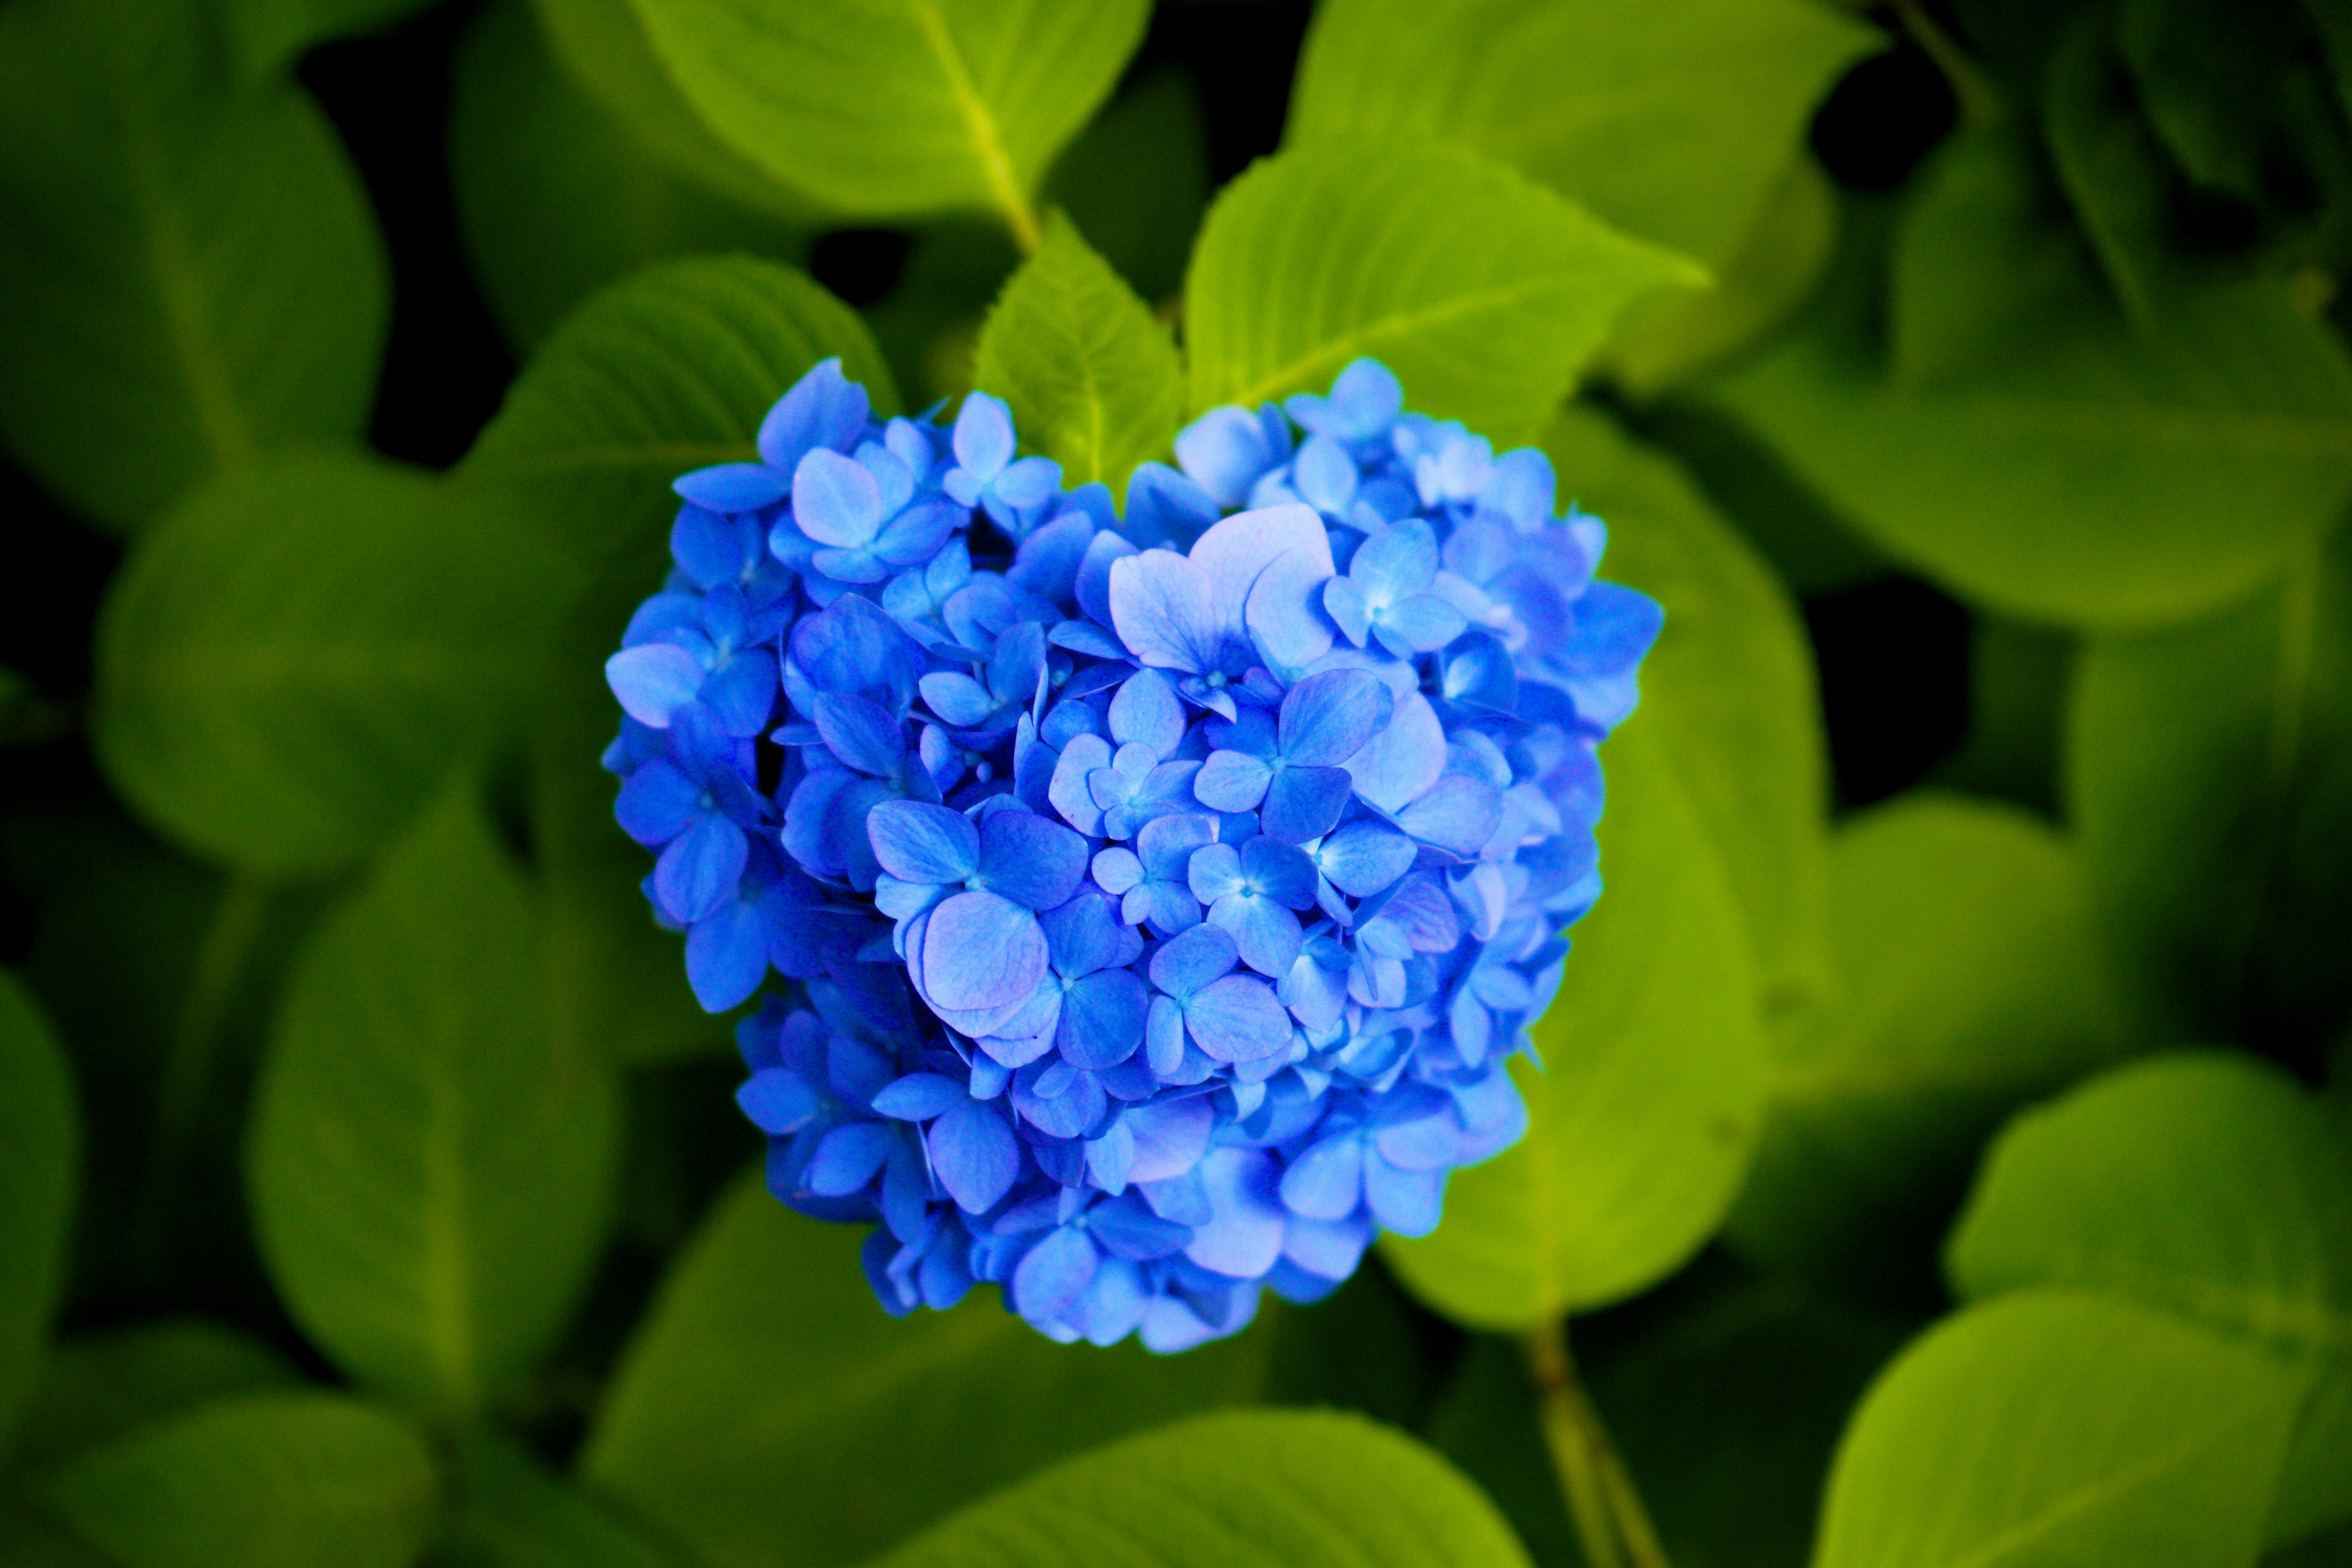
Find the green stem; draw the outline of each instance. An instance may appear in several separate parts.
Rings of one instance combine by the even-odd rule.
[[[1589,1568],[1668,1568],[1666,1561],[1646,1511],[1599,1416],[1578,1379],[1568,1346],[1564,1320],[1553,1320],[1528,1335],[1523,1347],[1538,1403],[1539,1420]]]

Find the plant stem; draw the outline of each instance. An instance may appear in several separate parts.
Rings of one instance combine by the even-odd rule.
[[[1974,127],[1992,125],[2001,118],[2000,100],[1974,63],[1946,31],[1928,15],[1921,0],[1893,0],[1893,7],[1904,28],[1941,71],[1953,90],[1963,123]]]
[[[1538,1400],[1539,1419],[1589,1568],[1667,1568],[1667,1563],[1643,1503],[1597,1413],[1579,1381],[1568,1346],[1564,1320],[1556,1319],[1529,1333],[1522,1345]]]

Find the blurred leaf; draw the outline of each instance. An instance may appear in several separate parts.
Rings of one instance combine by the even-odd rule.
[[[1523,1568],[1527,1556],[1490,1502],[1441,1458],[1402,1435],[1354,1416],[1336,1413],[1241,1412],[1195,1417],[1068,1460],[953,1517],[883,1560],[877,1568],[1066,1568],[1116,1561],[1181,1568]]]
[[[2259,202],[2265,195],[2263,165],[2278,101],[2277,84],[2304,41],[2296,10],[2287,0],[2123,0],[2115,37],[2135,79],[2137,99],[2173,156],[2193,183]]]
[[[416,1406],[464,1416],[478,1415],[548,1348],[586,1287],[610,1215],[619,1120],[612,1079],[597,1065],[566,1053],[551,1037],[539,911],[531,893],[488,832],[468,780],[461,778],[322,928],[291,977],[255,1109],[248,1172],[264,1252],[295,1319],[353,1378]]]
[[[1055,1345],[1000,1308],[990,1290],[951,1311],[891,1320],[874,1300],[858,1263],[859,1233],[785,1211],[752,1175],[732,1191],[673,1270],[622,1363],[582,1462],[583,1474],[719,1568],[810,1568],[856,1562],[1050,1460],[1172,1415],[1254,1397],[1265,1378],[1265,1331],[1174,1357],[1152,1357],[1132,1342],[1109,1349]],[[821,1503],[780,1504],[777,1479],[791,1478],[791,1496]]]
[[[1425,1428],[1428,1440],[1479,1486],[1506,1516],[1538,1568],[1588,1568],[1563,1499],[1561,1479],[1550,1458],[1521,1348],[1512,1340],[1482,1334],[1471,1336]],[[1646,1493],[1654,1478],[1636,1473],[1635,1481]]]
[[[1573,933],[1560,992],[1535,1032],[1545,1068],[1517,1074],[1531,1111],[1528,1137],[1507,1153],[1452,1178],[1444,1224],[1423,1239],[1384,1238],[1382,1247],[1404,1283],[1427,1304],[1466,1326],[1509,1331],[1630,1296],[1676,1268],[1716,1230],[1735,1196],[1761,1120],[1765,1052],[1755,1005],[1754,963],[1724,868],[1671,763],[1665,730],[1637,716],[1602,748],[1611,803],[1599,832],[1609,891]]]
[[[892,218],[957,209],[1004,211],[1018,233],[1029,222],[1028,201],[1055,156],[1108,96],[1146,25],[1147,0],[856,0],[819,7],[761,0],[632,0],[666,75],[719,138],[773,177],[845,215]]]
[[[146,524],[196,483],[292,446],[349,444],[362,430],[373,402],[390,304],[386,261],[359,179],[316,105],[290,83],[234,94],[194,0],[16,0],[0,12],[0,435],[25,467],[74,508],[119,531]]]
[[[808,248],[805,232],[765,213],[742,205],[683,175],[646,150],[562,72],[526,0],[499,0],[473,22],[457,58],[449,138],[451,179],[467,256],[510,342],[534,346],[596,290],[646,264],[698,252],[741,250],[795,260]]]
[[[1875,32],[1808,0],[1338,0],[1319,10],[1302,60],[1290,133],[1297,142],[1433,135],[1452,139],[1545,181],[1626,231],[1691,254],[1710,266],[1729,260],[1800,140],[1815,104],[1845,68],[1878,42]]]
[[[1937,769],[1934,782],[1970,793],[2006,800],[2053,819],[2059,815],[2058,780],[2063,710],[2079,642],[2074,637],[2034,625],[1981,614],[1973,617],[1969,636],[1969,725],[1960,748]]]
[[[13,973],[0,969],[0,1258],[7,1261],[0,1269],[0,1458],[7,1455],[58,1296],[79,1171],[79,1129],[71,1081],[55,1037],[25,987]]]
[[[71,727],[71,719],[57,706],[47,700],[31,679],[13,668],[0,665],[0,746],[39,745],[58,737]]]
[[[286,876],[338,869],[396,836],[454,765],[493,737],[541,679],[550,623],[577,583],[567,559],[523,524],[427,476],[367,458],[294,457],[207,488],[142,542],[110,586],[99,627],[94,744],[112,783],[150,822],[202,853],[259,873]]]
[[[1377,1261],[1366,1264],[1331,1297],[1307,1307],[1283,1306],[1276,1316],[1265,1392],[1266,1404],[1351,1409],[1406,1430],[1417,1427],[1428,1395],[1432,1371],[1412,1306]]]
[[[959,399],[972,388],[973,359],[983,318],[1023,258],[1001,227],[967,218],[950,218],[917,230],[898,281],[887,296],[865,313],[875,336],[898,380],[899,394],[908,406],[923,406],[940,398]]]
[[[2089,929],[2081,867],[2070,845],[2045,826],[2010,807],[1916,794],[1864,815],[1841,829],[1831,847],[1831,928],[1844,991],[1832,1004],[1775,1032],[1766,1130],[1727,1234],[1740,1251],[1816,1278],[1882,1291],[1900,1287],[1958,1199],[1982,1142],[2009,1110],[2113,1059],[2125,1046],[2123,1010]]]
[[[855,313],[796,269],[740,257],[681,260],[654,267],[596,295],[551,335],[457,471],[462,485],[478,489],[495,506],[530,516],[593,570],[619,559],[641,563],[650,589],[667,567],[667,536],[678,504],[668,485],[677,474],[700,466],[756,458],[753,437],[772,405],[815,363],[838,354],[847,376],[866,384],[877,415],[896,412],[896,392],[868,333]]]
[[[258,86],[296,64],[301,55],[317,44],[382,31],[436,4],[438,0],[228,0],[223,8],[236,72],[243,86]]]
[[[425,1543],[435,1498],[431,1458],[416,1433],[349,1397],[319,1392],[254,1395],[214,1404],[161,1427],[140,1433],[69,1468],[47,1485],[47,1497],[78,1531],[130,1568],[409,1568]]]
[[[1382,358],[1402,380],[1409,405],[1436,416],[1459,418],[1502,447],[1533,437],[1629,302],[1659,289],[1704,281],[1688,260],[1617,232],[1557,195],[1500,165],[1454,147],[1353,144],[1296,148],[1257,163],[1220,195],[1202,231],[1187,283],[1185,320],[1193,410],[1323,388],[1360,354]]]
[[[614,816],[619,781],[599,761],[619,728],[619,708],[604,676],[604,664],[656,575],[616,568],[583,595],[556,643],[555,669],[540,696],[530,735],[530,822],[543,910],[549,1024],[557,1042],[570,1054],[626,1066],[727,1049],[730,1023],[704,1013],[688,985],[680,935],[657,925],[640,884],[652,868],[652,857],[619,828]]]
[[[1717,267],[1715,285],[1690,296],[1654,297],[1630,309],[1603,352],[1602,363],[1612,383],[1634,399],[1646,399],[1721,361],[1788,316],[1809,298],[1835,249],[1839,216],[1838,192],[1808,148],[1790,156],[1736,245]]]
[[[1827,987],[1828,764],[1811,652],[1798,608],[1767,564],[1663,456],[1635,444],[1590,410],[1570,406],[1544,437],[1565,495],[1611,524],[1602,574],[1650,594],[1666,609],[1665,628],[1643,667],[1643,722],[1659,724],[1679,780],[1719,852],[1758,960],[1759,1005],[1767,1017],[1808,1002]]]
[[[230,877],[168,850],[113,810],[26,808],[8,821],[9,858],[18,884],[37,908],[37,930],[23,971],[68,1047],[86,1113],[89,1145],[76,1232],[75,1294],[84,1301],[151,1303],[167,1286],[174,1303],[221,1313],[275,1312],[247,1226],[240,1150],[249,1087],[285,967],[321,901],[317,889]]]
[[[1804,329],[1713,385],[1706,395],[1775,447],[1790,469],[1866,535],[1956,590],[2009,614],[2066,624],[2111,626],[2180,619],[2250,589],[2333,516],[2352,483],[2352,370],[2326,334],[2273,291],[2212,290],[2184,296],[2158,334],[2127,329],[2073,240],[2035,215],[2045,201],[2021,156],[1996,133],[1978,133],[1941,152],[1910,205],[1895,264],[1893,382],[1873,300],[1880,281],[1862,225]]]
[[[670,1568],[677,1561],[613,1514],[582,1487],[547,1473],[529,1454],[508,1438],[478,1432],[460,1437],[453,1447],[457,1500],[454,1517],[435,1556],[443,1568]]]
[[[1919,1339],[1880,1377],[1853,1418],[1832,1469],[1817,1568],[1870,1568],[1964,1563],[1988,1568],[2063,1563],[2162,1563],[2168,1568],[2246,1568],[2259,1552],[2263,1516],[2305,1380],[2266,1355],[2178,1320],[2110,1298],[2033,1290],[1967,1310]]]
[[[2352,973],[2342,959],[2352,932],[2352,838],[2343,831],[2352,803],[2352,549],[2343,542],[2293,562],[2284,581],[2206,620],[2166,631],[2092,638],[2076,667],[2067,729],[2066,796],[2081,834],[2095,907],[2133,981],[2163,1005],[2172,1037],[2270,1037],[2313,1051],[2340,1025],[2352,996]]]
[[[1208,134],[1199,93],[1184,72],[1172,67],[1154,70],[1113,100],[1079,135],[1052,169],[1045,192],[1046,198],[1066,209],[1088,240],[1147,301],[1174,297],[1182,285],[1184,263],[1212,193]]]
[[[978,344],[976,384],[1006,400],[1027,446],[1060,462],[1068,489],[1100,479],[1120,497],[1137,463],[1167,456],[1185,407],[1183,370],[1171,340],[1143,303],[1061,214],[1055,214],[1038,249],[1012,278],[990,315]]]
[[[633,0],[534,0],[532,7],[552,52],[581,88],[642,151],[714,194],[751,210],[789,220],[810,222],[821,216],[805,196],[784,186],[751,159],[722,141],[698,116],[655,51]]]
[[[299,1377],[277,1352],[239,1330],[199,1319],[164,1319],[66,1340],[49,1352],[28,1407],[22,1464],[27,1470],[40,1470],[224,1397],[279,1389],[299,1383]]]
[[[2040,1285],[2109,1291],[2244,1334],[2312,1369],[2318,1381],[2288,1457],[2272,1516],[2271,1540],[2287,1542],[2352,1512],[2352,1132],[2278,1069],[2244,1057],[2203,1053],[2169,1056],[2117,1070],[2017,1120],[1995,1144],[1948,1249],[1953,1285],[1969,1299]]]

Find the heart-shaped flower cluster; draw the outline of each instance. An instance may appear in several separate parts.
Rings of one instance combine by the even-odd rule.
[[[1525,1129],[1525,1107],[1505,1067],[1556,991],[1568,928],[1597,897],[1598,743],[1634,706],[1636,668],[1662,621],[1652,600],[1594,577],[1605,534],[1589,515],[1556,516],[1549,461],[1404,410],[1394,375],[1364,359],[1323,395],[1211,412],[1176,439],[1180,468],[1139,467],[1118,514],[1099,483],[1065,493],[1056,464],[1019,457],[1006,405],[975,392],[954,420],[871,418],[866,394],[828,360],[783,396],[759,432],[759,458],[682,477],[670,580],[635,615],[607,674],[627,716],[605,763],[623,777],[618,819],[660,858],[645,885],[659,919],[686,932],[688,976],[706,1008],[736,1006],[776,971],[801,984],[802,1009],[772,994],[741,1026],[744,1110],[771,1137],[770,1185],[786,1204],[824,1219],[878,1221],[863,1256],[885,1308],[949,1307],[982,1280],[1047,1335],[1178,1350],[1243,1327],[1265,1287],[1309,1301],[1348,1279],[1377,1229],[1420,1236],[1437,1225],[1446,1174],[1506,1149]]]

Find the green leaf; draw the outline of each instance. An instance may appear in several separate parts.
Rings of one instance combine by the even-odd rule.
[[[436,1562],[447,1568],[672,1568],[677,1560],[625,1522],[580,1485],[548,1474],[528,1452],[507,1437],[476,1432],[460,1437],[453,1447],[457,1503],[455,1514],[436,1552]]]
[[[272,1348],[236,1329],[198,1319],[167,1319],[69,1339],[51,1349],[27,1409],[22,1466],[28,1470],[44,1469],[221,1398],[289,1387],[301,1379]]]
[[[1212,193],[1209,137],[1199,90],[1182,68],[1165,65],[1148,74],[1103,110],[1056,162],[1045,187],[1045,199],[1066,209],[1096,248],[1145,300],[1157,301],[1175,297],[1182,283],[1184,264]],[[1150,171],[1148,180],[1135,177],[1142,168]]]
[[[1566,394],[1622,310],[1635,299],[1668,285],[1694,286],[1705,277],[1685,258],[1617,232],[1564,198],[1502,165],[1459,149],[1436,145],[1307,145],[1263,160],[1224,189],[1211,210],[1193,254],[1184,314],[1194,411],[1230,403],[1249,405],[1300,390],[1323,391],[1344,365],[1364,354],[1382,359],[1399,375],[1411,408],[1460,420],[1505,447],[1531,437]]]
[[[0,1257],[9,1261],[0,1271],[0,1458],[5,1458],[59,1296],[78,1170],[79,1127],[69,1071],[47,1021],[14,973],[0,969]]]
[[[1069,1460],[954,1517],[887,1558],[877,1568],[1063,1568],[1115,1562],[1196,1568],[1525,1568],[1527,1556],[1492,1505],[1445,1462],[1402,1435],[1357,1417],[1334,1413],[1247,1412],[1199,1416]]]
[[[1905,1238],[1935,1235],[1959,1195],[1981,1142],[2014,1107],[2111,1061],[2126,1045],[2124,1011],[2089,926],[2081,866],[2071,846],[2045,826],[2010,807],[1918,794],[1865,814],[1841,829],[1831,848],[1831,930],[1844,991],[1829,1005],[1775,1032],[1766,1131],[1727,1234],[1743,1253],[1850,1286],[1896,1287],[1927,1272],[1925,1257]]]
[[[2250,1568],[2260,1548],[2263,1517],[2305,1380],[2267,1355],[2174,1318],[2110,1298],[2034,1290],[1969,1309],[1919,1339],[1883,1374],[1854,1414],[1832,1471],[1815,1568],[2010,1568],[2062,1563],[2163,1563],[2168,1568]]]
[[[2258,203],[2265,195],[2263,156],[2276,127],[2280,80],[2294,65],[2306,33],[2293,5],[2284,4],[2231,5],[2225,0],[2123,0],[2115,37],[2131,70],[2144,110],[2174,158],[2195,184]]]
[[[362,431],[372,405],[389,310],[388,266],[358,178],[319,110],[292,84],[234,93],[194,0],[17,0],[0,14],[0,436],[27,469],[74,508],[119,531],[143,525],[199,481],[290,447],[350,444]]]
[[[1428,1237],[1381,1243],[1402,1281],[1428,1305],[1469,1327],[1514,1330],[1627,1297],[1673,1271],[1712,1234],[1733,1202],[1763,1110],[1764,1047],[1755,1005],[1754,963],[1727,875],[1675,771],[1664,729],[1637,715],[1601,749],[1611,804],[1599,831],[1607,892],[1573,931],[1562,986],[1535,1033],[1545,1069],[1517,1074],[1531,1110],[1528,1135],[1510,1152],[1452,1178],[1444,1224]]]
[[[1565,495],[1611,525],[1603,574],[1648,593],[1666,609],[1665,627],[1642,669],[1643,722],[1659,725],[1675,770],[1721,858],[1757,957],[1760,1006],[1768,1018],[1804,1005],[1827,987],[1828,762],[1810,644],[1797,605],[1764,561],[1664,457],[1627,439],[1601,416],[1572,405],[1552,426],[1543,440]]]
[[[2017,804],[2049,818],[2059,816],[2059,775],[2063,710],[2080,639],[2045,627],[1992,616],[1978,615],[1969,631],[1969,726],[1960,747],[1930,775],[1936,784]]]
[[[1910,204],[1895,262],[1893,343],[1879,329],[1871,225],[1847,223],[1848,247],[1804,329],[1713,385],[1706,395],[1773,447],[1792,471],[1861,532],[1958,592],[2022,618],[2104,627],[2188,617],[2249,590],[2333,518],[2352,483],[2352,374],[2339,347],[2274,289],[2204,290],[2183,296],[2158,332],[2136,334],[2109,300],[2075,241],[2037,216],[2047,202],[2021,151],[1990,132],[1961,139],[1941,152]]]
[[[1279,1310],[1263,1401],[1266,1404],[1351,1409],[1400,1427],[1415,1427],[1426,1405],[1433,1372],[1412,1304],[1376,1261],[1364,1267],[1328,1299],[1309,1306]]]
[[[343,1395],[293,1392],[222,1401],[96,1454],[63,1472],[46,1488],[47,1500],[83,1535],[130,1568],[214,1568],[232,1562],[245,1568],[408,1568],[425,1543],[436,1486],[429,1455],[418,1436],[404,1425]]]
[[[1026,445],[1061,463],[1068,488],[1100,480],[1120,497],[1137,463],[1166,456],[1183,415],[1184,378],[1174,344],[1146,306],[1059,213],[1051,217],[1040,247],[1012,278],[989,317],[979,342],[975,383],[1007,402]]]
[[[1145,0],[879,0],[809,6],[781,0],[632,0],[666,75],[719,138],[771,175],[844,215],[895,218],[962,208],[1003,211],[1017,235],[1035,240],[1028,202],[1055,156],[1101,104],[1141,37],[1149,9]]]
[[[2172,1038],[2271,1035],[2314,1047],[2340,1026],[2352,987],[2342,956],[2352,931],[2352,840],[2341,830],[2352,796],[2352,543],[2296,559],[2283,581],[2203,621],[2166,631],[2092,638],[2077,666],[2069,714],[2064,777],[2070,812],[2080,826],[2096,912],[2134,982],[2160,1004]]]
[[[529,516],[593,569],[620,558],[638,563],[650,588],[667,566],[667,533],[677,506],[669,483],[680,472],[713,463],[756,459],[756,430],[773,403],[811,367],[828,356],[841,356],[845,375],[866,385],[877,415],[896,412],[897,393],[868,332],[854,312],[796,269],[738,257],[682,260],[652,268],[600,293],[549,337],[457,473],[462,485],[479,489],[499,509]]]
[[[1570,5],[1547,0],[1340,0],[1320,7],[1302,59],[1290,133],[1294,141],[1351,144],[1384,137],[1444,137],[1512,164],[1582,203],[1614,226],[1716,264],[1728,260],[1803,134],[1814,106],[1843,68],[1879,42],[1874,31],[1807,0],[1627,0]]]
[[[550,626],[577,582],[566,557],[518,520],[426,475],[367,458],[320,456],[289,458],[205,489],[141,544],[110,588],[99,627],[95,747],[112,784],[150,822],[198,852],[259,873],[285,876],[339,869],[395,836],[456,763],[492,740],[541,679]]]
[[[1970,1299],[2040,1285],[2105,1290],[2242,1334],[2314,1369],[2319,1382],[2288,1458],[2271,1526],[2273,1541],[2289,1541],[2352,1512],[2352,1131],[2275,1068],[2242,1056],[2177,1054],[2117,1070],[2017,1120],[1994,1147],[1948,1252],[1953,1285]]]
[[[224,9],[232,54],[241,84],[257,86],[295,64],[300,56],[318,44],[383,31],[433,5],[437,0],[229,0]]]
[[[1044,1463],[1162,1419],[1253,1396],[1264,1378],[1265,1332],[1164,1359],[1128,1343],[1109,1350],[1052,1344],[989,1298],[896,1321],[877,1306],[859,1265],[857,1231],[791,1214],[765,1192],[754,1173],[733,1190],[671,1273],[624,1360],[582,1461],[585,1476],[719,1568],[808,1568],[858,1561]],[[806,1505],[781,1501],[779,1479]]]
[[[483,820],[470,780],[460,779],[320,931],[289,981],[255,1109],[248,1171],[264,1251],[293,1316],[351,1376],[414,1405],[464,1416],[480,1413],[550,1345],[588,1282],[610,1211],[619,1118],[612,1080],[597,1065],[562,1052],[552,1037],[536,900]]]
[[[501,0],[476,19],[461,47],[457,67],[450,131],[451,178],[467,254],[510,342],[534,346],[596,290],[646,264],[698,252],[748,251],[787,259],[799,259],[809,243],[803,230],[711,191],[646,151],[561,70],[526,0]]]
[[[1831,1300],[1804,1299],[1781,1286],[1741,1286],[1645,1325],[1633,1340],[1596,1357],[1585,1373],[1591,1398],[1654,1518],[1667,1560],[1682,1568],[1802,1568],[1810,1553],[1822,1481],[1847,1415],[1869,1379],[1908,1335],[1903,1320]],[[1557,1475],[1550,1464],[1523,1356],[1511,1342],[1480,1337],[1467,1349],[1456,1381],[1431,1423],[1432,1440],[1501,1505],[1539,1563],[1580,1562]]]

